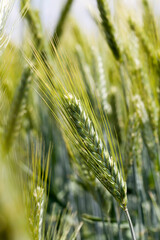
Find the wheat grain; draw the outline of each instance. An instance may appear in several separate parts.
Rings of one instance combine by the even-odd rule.
[[[88,167],[105,187],[119,203],[121,207],[125,207],[127,203],[126,187],[126,183],[123,179],[121,172],[118,168],[116,163],[110,155],[102,140],[100,139],[98,134],[92,122],[88,116],[83,109],[80,102],[77,98],[69,94],[69,95],[65,97],[65,106],[68,111],[68,113],[74,124],[78,134],[80,138],[79,144],[80,144],[79,150],[84,160]]]

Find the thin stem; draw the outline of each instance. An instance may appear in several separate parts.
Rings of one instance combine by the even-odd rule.
[[[132,237],[133,240],[136,240],[136,238],[133,226],[130,216],[129,211],[128,213],[128,209],[127,206],[124,210],[128,221],[131,233]]]

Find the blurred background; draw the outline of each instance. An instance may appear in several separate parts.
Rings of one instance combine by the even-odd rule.
[[[80,26],[82,30],[83,28],[84,33],[89,35],[91,34],[95,36],[98,33],[97,28],[95,24],[90,15],[90,10],[94,9],[98,10],[96,8],[96,1],[94,0],[75,0],[71,10],[71,15]],[[42,23],[44,27],[48,33],[52,33],[56,24],[58,20],[58,18],[62,8],[66,2],[66,0],[32,0],[31,2],[33,7],[37,9],[39,9],[42,22]],[[119,2],[124,2],[125,10],[126,12],[128,8],[131,10],[135,13],[139,8],[140,1],[138,0],[110,0],[109,3],[112,14],[114,15],[114,11]],[[16,26],[14,31],[12,35],[12,38],[16,44],[20,44],[21,42],[23,30],[23,24],[21,20]],[[15,19],[19,13],[20,5],[19,0],[15,0],[14,8],[8,22],[8,27],[9,29],[12,24],[11,24]],[[153,7],[154,11],[156,15],[160,15],[160,7],[159,0],[151,0],[149,1]]]

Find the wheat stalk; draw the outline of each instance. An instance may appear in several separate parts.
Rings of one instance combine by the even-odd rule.
[[[135,235],[132,223],[129,214],[127,207],[127,188],[126,183],[123,178],[123,176],[120,170],[117,165],[116,161],[111,157],[108,150],[105,146],[104,142],[99,136],[98,132],[97,132],[93,123],[86,112],[84,111],[82,106],[80,102],[74,95],[68,94],[65,98],[64,106],[68,111],[71,121],[71,125],[76,129],[78,136],[76,139],[78,142],[79,151],[84,160],[85,163],[91,171],[96,177],[111,194],[115,198],[119,204],[124,210],[128,220],[133,240],[136,240]],[[77,147],[77,141],[76,144]]]

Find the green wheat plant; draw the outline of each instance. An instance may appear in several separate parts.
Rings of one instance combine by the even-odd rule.
[[[17,0],[19,7],[19,14],[12,23],[11,30],[7,30],[8,18],[12,12],[15,2],[0,0],[0,7],[0,239],[13,240],[21,239],[54,240],[123,240],[145,240],[160,239],[160,184],[160,75],[159,66],[160,34],[158,17],[155,13],[150,1],[141,0],[137,6],[137,11],[132,11],[123,0],[112,3],[107,0],[96,0],[91,15],[96,32],[89,32],[79,26],[72,13],[76,7],[76,1],[66,0],[59,13],[55,26],[49,33],[43,21],[42,12],[37,9],[31,0]],[[19,21],[23,27],[23,36],[21,40],[21,44],[17,46],[11,38],[12,33]]]
[[[53,88],[51,82],[45,83],[39,72],[37,73],[41,78],[41,82],[40,80],[42,95],[44,87],[48,87],[48,93],[44,96],[54,116],[57,118],[58,122],[60,117],[57,111],[59,112],[64,120],[64,127],[62,121],[62,131],[71,142],[71,148],[78,146],[78,150],[86,166],[111,194],[115,198],[119,204],[124,210],[127,216],[131,228],[131,232],[133,236],[135,240],[135,236],[132,224],[129,215],[127,207],[127,202],[126,183],[124,179],[123,171],[123,167],[121,166],[122,162],[116,151],[114,144],[112,140],[112,134],[109,127],[107,125],[108,123],[105,124],[108,138],[108,142],[111,152],[114,156],[111,156],[106,146],[105,145],[103,137],[99,137],[99,135],[95,128],[98,127],[95,119],[92,114],[93,122],[88,115],[84,110],[79,100],[73,95],[69,93],[64,89],[60,89],[62,84],[53,69],[53,77],[55,74],[55,80],[57,89]],[[64,80],[64,86],[70,85],[71,91],[75,91],[78,89],[74,89],[72,75],[68,75],[69,72]],[[87,96],[85,93],[82,85],[82,89],[79,90],[82,95],[84,99],[84,104],[87,100]],[[43,62],[40,58],[40,56],[37,52],[37,57],[41,62],[42,67]],[[74,70],[71,69],[71,74],[74,74]],[[88,111],[91,110],[88,104]],[[96,126],[94,126],[93,121],[95,122]],[[55,99],[52,103],[52,98]],[[58,58],[58,52],[56,52],[57,56]],[[59,106],[60,110],[56,108]],[[54,111],[55,107],[57,110]],[[81,83],[83,84],[83,79]]]

